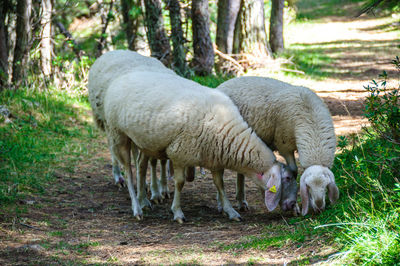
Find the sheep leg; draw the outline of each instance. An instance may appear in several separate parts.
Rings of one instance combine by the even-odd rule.
[[[236,198],[238,205],[239,210],[242,211],[248,211],[249,209],[248,204],[246,200],[245,193],[245,177],[243,174],[237,173],[236,192]]]
[[[227,214],[231,220],[240,221],[242,219],[239,213],[234,210],[227,197],[224,189],[223,176],[223,170],[219,171],[212,171],[213,180],[216,187],[217,187],[218,193],[219,198],[222,206],[223,211]]]
[[[110,144],[110,148],[113,158],[116,158],[119,162],[124,168],[127,174],[127,185],[131,200],[132,208],[134,216],[140,221],[143,217],[142,209],[136,196],[135,190],[133,184],[133,178],[131,166],[131,158],[130,153],[131,145],[130,140],[127,136],[119,135],[115,138],[109,137]]]
[[[144,154],[143,152],[139,151],[136,164],[137,166],[137,178],[138,200],[140,204],[141,207],[144,208],[148,207],[151,209],[152,207],[150,202],[147,198],[146,187],[146,176],[148,165],[148,163],[149,157]]]
[[[173,211],[174,217],[174,221],[175,219],[178,223],[182,224],[185,219],[184,215],[181,209],[180,200],[180,195],[185,182],[184,172],[184,168],[182,167],[176,167],[175,165],[174,174],[175,188],[173,202],[171,208],[172,213]]]
[[[166,169],[167,160],[160,160],[161,167],[160,184],[160,192],[163,198],[170,198],[168,186],[167,179],[167,167]]]
[[[121,172],[118,160],[114,157],[116,156],[111,156],[112,162],[112,171],[116,186],[117,185],[121,185],[119,186],[124,187],[125,181],[121,173]]]
[[[162,196],[159,190],[157,175],[156,169],[157,163],[157,159],[153,158],[150,159],[151,169],[151,184],[150,188],[151,192],[151,201],[157,204],[162,202]]]

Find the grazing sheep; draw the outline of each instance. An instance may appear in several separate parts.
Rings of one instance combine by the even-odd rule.
[[[180,204],[180,195],[185,181],[184,176],[185,167],[201,166],[210,169],[222,203],[223,210],[229,215],[230,219],[240,220],[240,216],[232,207],[225,194],[222,176],[224,168],[234,170],[249,176],[266,194],[265,200],[267,206],[278,205],[281,193],[281,168],[272,152],[257,136],[242,118],[237,108],[226,95],[218,91],[200,85],[170,72],[143,71],[135,70],[115,78],[113,82],[109,84],[104,97],[104,124],[112,153],[128,171],[128,187],[132,186],[130,168],[130,151],[132,143],[148,156],[159,159],[170,159],[174,166],[175,192],[171,209],[174,214],[174,219],[180,223],[185,219]],[[138,198],[144,193],[144,179],[138,178]],[[136,204],[134,192],[131,194],[134,213]]]
[[[274,79],[258,77],[242,77],[229,80],[220,85],[217,89],[227,94],[233,101],[239,109],[242,116],[255,131],[260,138],[270,147],[277,150],[285,159],[290,169],[297,175],[297,168],[293,151],[298,150],[300,165],[305,168],[300,180],[300,193],[302,201],[302,214],[307,215],[310,202],[313,209],[318,212],[325,208],[325,199],[326,189],[329,189],[329,198],[332,203],[338,199],[339,193],[333,174],[329,169],[333,163],[336,145],[336,139],[332,119],[328,109],[321,99],[308,88],[295,86]],[[239,194],[239,198],[244,196]]]
[[[107,53],[98,58],[91,68],[89,74],[89,80],[88,84],[89,92],[89,100],[91,104],[95,123],[102,130],[104,130],[104,96],[107,89],[112,81],[120,76],[125,74],[133,70],[148,70],[166,73],[174,73],[173,71],[165,67],[161,62],[154,58],[149,57],[145,57],[135,52],[130,51],[116,50]],[[156,172],[157,159],[150,159],[151,171],[151,183],[150,187],[151,193],[151,200],[157,203],[165,197],[169,197],[168,184],[167,186],[166,164],[166,160],[161,160],[161,173],[160,182],[157,181]],[[141,153],[135,149],[132,149],[133,153],[134,161],[137,165],[138,175],[146,175],[149,157]],[[112,156],[112,171],[116,184],[124,185],[124,182],[118,162],[114,156]],[[141,206],[150,206],[150,202],[146,198],[140,199]]]

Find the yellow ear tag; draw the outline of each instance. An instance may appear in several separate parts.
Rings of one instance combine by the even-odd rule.
[[[277,192],[275,185],[273,186],[269,189],[270,192],[275,193]]]

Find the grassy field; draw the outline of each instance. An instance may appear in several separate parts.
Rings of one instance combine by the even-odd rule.
[[[250,197],[252,208],[242,223],[229,222],[215,210],[213,183],[201,177],[196,185],[185,185],[187,201],[192,205],[186,211],[193,219],[181,227],[170,220],[168,202],[145,214],[145,221],[139,223],[132,218],[128,194],[112,184],[109,156],[104,135],[94,127],[84,86],[85,80],[81,77],[62,90],[51,85],[47,88],[39,87],[37,81],[16,91],[0,91],[0,105],[8,109],[12,116],[0,116],[0,264],[60,264],[64,265],[157,264],[312,264],[398,264],[400,260],[400,146],[384,139],[374,130],[338,136],[338,150],[332,170],[341,193],[339,201],[321,214],[298,217],[276,214],[266,215],[256,197]],[[298,20],[286,26],[287,51],[282,55],[294,63],[287,66],[305,74],[283,71],[254,70],[253,74],[264,74],[298,84],[305,83],[314,89],[322,86],[343,87],[360,90],[385,69],[393,80],[398,80],[399,74],[394,66],[381,63],[399,52],[399,28],[392,25],[399,17],[365,17],[355,20],[349,16],[360,6],[360,1],[322,1],[300,0]],[[194,77],[197,82],[210,87],[216,87],[227,77]],[[233,195],[234,185],[227,184],[227,190]],[[367,113],[374,119],[371,109]],[[88,64],[81,71],[87,72]],[[379,109],[384,115],[387,109]],[[371,40],[366,37],[377,37]],[[250,192],[256,189],[249,187]]]

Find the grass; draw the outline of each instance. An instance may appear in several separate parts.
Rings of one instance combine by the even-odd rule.
[[[297,7],[298,11],[296,18],[297,21],[302,21],[317,20],[329,16],[347,16],[354,13],[353,17],[360,8],[362,3],[366,2],[363,0],[321,0],[316,3],[316,1],[310,0],[302,0],[296,2]]]
[[[208,76],[194,76],[193,75],[192,80],[204,86],[210,87],[211,88],[215,88],[225,81],[233,77],[224,76],[220,76],[210,75]]]
[[[9,110],[12,115],[10,123],[6,123],[4,117],[0,117],[0,206],[2,210],[8,205],[38,193],[45,193],[47,185],[55,179],[54,172],[59,168],[72,170],[79,158],[87,153],[85,142],[97,136],[87,116],[88,102],[81,95],[73,96],[65,92],[54,89],[44,90],[38,90],[33,88],[24,88],[14,91],[7,90],[0,92],[0,104]]]

